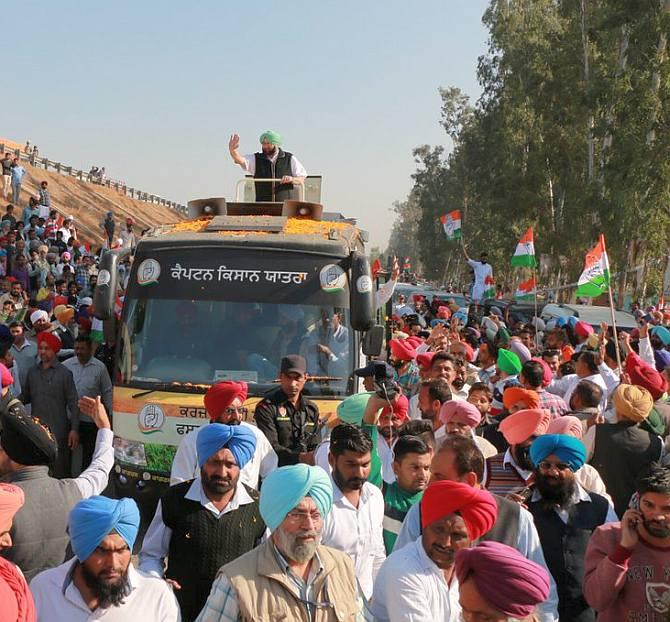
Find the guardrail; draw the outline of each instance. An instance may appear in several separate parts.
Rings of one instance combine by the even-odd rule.
[[[186,215],[188,210],[186,206],[163,198],[157,195],[128,186],[123,182],[117,180],[107,179],[102,180],[97,176],[70,166],[25,152],[19,148],[12,148],[0,142],[0,154],[9,153],[23,161],[28,162],[34,167],[44,168],[44,170],[53,170],[59,174],[77,178],[81,181],[105,186],[133,199],[153,204],[162,205]]]

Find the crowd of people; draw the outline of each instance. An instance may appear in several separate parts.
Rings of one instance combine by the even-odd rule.
[[[0,609],[3,620],[75,621],[92,619],[220,622],[269,620],[488,621],[667,621],[670,608],[670,404],[667,393],[670,370],[670,313],[651,309],[636,331],[616,334],[606,324],[595,328],[573,317],[548,328],[540,321],[507,324],[497,308],[479,324],[451,302],[434,309],[420,299],[396,302],[388,356],[354,371],[365,389],[338,404],[336,420],[325,423],[317,404],[304,394],[308,365],[298,353],[282,358],[278,385],[249,411],[247,384],[233,381],[214,382],[202,399],[211,422],[185,436],[175,455],[170,481],[140,542],[140,513],[134,500],[102,497],[114,459],[109,418],[111,385],[103,365],[91,368],[87,337],[76,339],[73,357],[59,367],[57,336],[35,320],[38,363],[29,368],[25,388],[14,397],[12,367],[2,366],[0,486]],[[81,440],[84,421],[89,423],[89,455],[78,478],[63,471],[70,461],[59,458]]]

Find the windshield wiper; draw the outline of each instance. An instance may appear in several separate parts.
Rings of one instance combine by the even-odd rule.
[[[133,399],[145,396],[157,391],[176,391],[188,393],[203,393],[212,385],[208,384],[199,384],[184,382],[173,381],[171,382],[151,382],[152,386],[146,389],[142,389],[137,393],[130,395]]]

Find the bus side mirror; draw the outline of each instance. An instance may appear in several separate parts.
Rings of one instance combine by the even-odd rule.
[[[364,332],[370,329],[375,323],[375,295],[368,258],[362,253],[355,251],[350,254],[351,263],[350,280],[350,315],[352,328],[357,331]]]
[[[381,356],[385,334],[384,327],[379,325],[375,325],[366,332],[362,341],[362,352],[367,357],[377,357]]]
[[[120,261],[130,254],[130,249],[122,249],[104,252],[100,260],[97,284],[94,292],[93,301],[93,309],[95,317],[101,320],[108,320],[114,316],[114,308],[116,300],[118,287],[118,268]]]

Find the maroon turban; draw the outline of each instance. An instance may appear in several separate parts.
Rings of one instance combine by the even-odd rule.
[[[667,383],[663,374],[659,372],[654,368],[646,363],[635,353],[631,352],[627,357],[625,363],[626,370],[630,377],[633,384],[640,386],[648,390],[655,401],[659,400],[667,390]]]
[[[243,402],[247,399],[248,387],[246,382],[223,381],[214,384],[209,388],[204,397],[204,404],[206,409],[212,420],[218,419],[221,415],[232,403],[237,397]]]
[[[416,358],[417,354],[415,348],[409,343],[406,342],[409,340],[391,339],[389,343],[391,352],[396,359],[400,361],[410,361]]]
[[[487,541],[472,548],[457,550],[455,558],[455,570],[458,581],[461,585],[468,579],[472,579],[480,596],[494,609],[507,616],[518,618],[525,618],[533,613],[537,605],[545,601],[549,595],[550,585],[549,575],[545,568],[526,558],[515,549],[497,542]]]
[[[43,331],[38,334],[37,338],[38,344],[45,343],[56,355],[61,349],[62,343],[58,336],[51,332],[47,331]]]
[[[475,488],[463,483],[444,480],[431,483],[425,491],[421,503],[421,519],[423,528],[449,515],[457,513],[462,517],[466,525],[471,540],[477,539],[489,531],[493,526],[497,517],[497,505],[491,494],[486,490]]]

